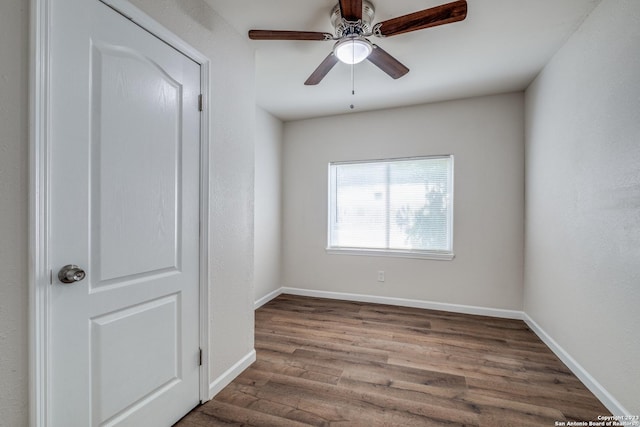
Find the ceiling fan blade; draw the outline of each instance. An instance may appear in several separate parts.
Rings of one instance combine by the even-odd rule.
[[[362,0],[339,0],[340,8],[342,17],[348,21],[357,21],[362,19],[362,9],[363,7]]]
[[[329,33],[304,31],[292,31],[270,30],[250,30],[248,33],[249,38],[253,40],[303,40],[318,41],[331,40],[334,36]]]
[[[317,68],[304,83],[306,85],[316,85],[322,81],[322,80],[328,73],[338,62],[338,58],[337,58],[332,51],[322,62]]]
[[[398,79],[408,73],[409,69],[381,48],[374,44],[373,46],[373,50],[367,59],[394,79]]]
[[[384,21],[376,25],[377,28],[382,36],[391,36],[418,30],[450,23],[460,21],[465,19],[467,14],[467,0],[459,0],[454,2],[427,9],[406,15]]]

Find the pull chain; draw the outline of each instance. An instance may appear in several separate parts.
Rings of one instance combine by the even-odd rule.
[[[352,48],[352,56],[353,60],[351,66],[351,76],[352,92],[352,96],[355,96],[355,69],[354,71],[355,65],[355,50],[353,45]],[[354,104],[350,104],[350,109],[355,109]],[[354,43],[353,40],[352,43]]]
[[[354,73],[355,75],[354,69],[355,65],[353,63],[351,66],[351,75],[352,91],[352,95],[355,95],[355,82]]]

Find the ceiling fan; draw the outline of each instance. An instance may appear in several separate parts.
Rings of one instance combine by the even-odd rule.
[[[281,40],[336,41],[333,50],[322,62],[306,81],[304,85],[317,85],[339,61],[349,64],[356,64],[367,59],[394,79],[404,76],[410,70],[381,48],[366,39],[371,36],[387,37],[464,20],[467,13],[467,0],[460,0],[387,20],[371,26],[375,12],[373,4],[367,0],[339,0],[338,4],[333,8],[330,17],[335,30],[335,35],[326,32],[267,30],[250,30],[248,34],[251,40]]]

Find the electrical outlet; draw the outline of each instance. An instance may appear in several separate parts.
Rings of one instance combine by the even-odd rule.
[[[379,271],[378,272],[378,282],[384,282],[385,280],[385,271],[381,271],[383,270]]]

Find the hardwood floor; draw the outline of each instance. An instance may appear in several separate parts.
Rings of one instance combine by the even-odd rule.
[[[588,421],[610,413],[522,321],[382,305],[282,295],[256,311],[256,337],[257,361],[212,400],[197,408],[178,423],[177,427],[240,426],[457,426],[554,426],[556,421]]]

